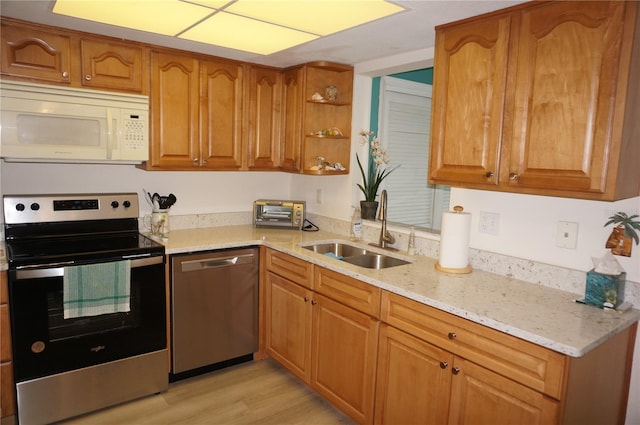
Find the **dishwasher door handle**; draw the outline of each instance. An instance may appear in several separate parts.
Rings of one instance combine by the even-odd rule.
[[[181,271],[184,272],[196,271],[214,268],[226,267],[244,264],[250,264],[253,262],[254,254],[240,254],[242,255],[237,255],[225,257],[216,257],[204,259],[183,261],[181,263]]]

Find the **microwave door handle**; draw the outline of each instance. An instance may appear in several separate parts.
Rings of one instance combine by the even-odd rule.
[[[114,146],[115,141],[114,140],[115,134],[114,136],[113,120],[112,111],[111,107],[106,109],[107,115],[107,144],[106,149],[107,159],[112,159],[112,153]]]

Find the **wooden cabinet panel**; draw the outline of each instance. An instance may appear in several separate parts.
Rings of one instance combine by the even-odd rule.
[[[360,423],[372,423],[378,334],[378,320],[316,293],[314,297],[315,304],[313,309],[312,371],[311,384],[314,389],[350,416]]]
[[[283,72],[282,76],[283,80],[283,97],[282,122],[281,126],[282,130],[282,142],[280,158],[280,168],[285,171],[299,172],[301,169],[301,160],[300,155],[302,131],[302,120],[301,116],[303,108],[304,96],[302,87],[303,83],[304,73],[302,67],[296,67]]]
[[[383,291],[381,307],[381,320],[391,325],[483,366],[557,399],[561,397],[566,360],[564,355],[458,317],[403,297]]]
[[[599,1],[587,2],[564,1],[560,2],[532,2],[494,13],[438,27],[434,72],[434,87],[431,155],[429,177],[430,182],[465,187],[600,200],[615,200],[638,196],[640,192],[640,168],[636,166],[639,153],[637,118],[640,101],[640,84],[632,76],[640,74],[640,33],[636,27],[640,21],[638,2]]]
[[[13,381],[12,363],[11,338],[8,302],[8,292],[7,271],[0,271],[0,413],[2,418],[14,415],[15,411],[14,380]]]
[[[271,170],[277,168],[279,159],[279,150],[281,143],[280,133],[281,115],[281,98],[282,94],[281,73],[276,69],[252,66],[249,86],[248,153],[248,169],[253,170]]]
[[[0,405],[2,413],[2,418],[15,415],[15,405],[14,386],[12,365],[10,361],[6,363],[0,363]]]
[[[9,317],[9,310],[7,304],[0,304],[0,362],[6,362],[11,360],[11,337]]]
[[[91,88],[113,89],[137,92],[143,92],[143,83],[147,68],[144,58],[143,48],[139,46],[85,39],[81,39],[80,43],[81,59],[81,71],[80,80],[82,85]]]
[[[182,169],[190,169],[198,166],[200,161],[199,152],[198,113],[199,101],[198,97],[199,71],[199,64],[196,59],[186,56],[157,52],[151,52],[151,93],[150,97],[151,113],[151,149],[149,162],[151,167]]]
[[[220,170],[238,170],[242,164],[242,152],[243,76],[244,71],[242,63],[206,60],[208,61],[200,61],[200,95],[201,101],[200,105],[199,152],[199,167]]]
[[[313,266],[311,263],[281,252],[269,249],[266,255],[266,269],[287,278],[292,281],[309,289],[313,289]]]
[[[456,357],[453,366],[454,375],[451,384],[451,401],[448,424],[485,424],[490,425],[505,424],[534,425],[555,424],[559,423],[560,402],[547,398],[542,394],[481,367],[469,361]]]
[[[438,31],[435,55],[433,103],[431,155],[429,169],[431,178],[435,180],[466,182],[488,185],[497,185],[500,158],[501,136],[505,105],[504,101],[507,84],[507,66],[511,18],[507,15],[501,15],[478,22],[471,22]]]
[[[452,373],[453,354],[418,339],[392,327],[382,324],[380,328],[377,381],[376,385],[375,424],[401,424],[406,425],[447,424]]]
[[[276,360],[308,384],[310,382],[311,370],[311,302],[312,292],[268,271],[266,275],[266,344],[268,353]]]
[[[53,33],[48,33],[38,29],[14,25],[3,22],[1,34],[2,42],[2,54],[1,71],[3,75],[22,77],[37,80],[60,83],[71,83],[71,41],[69,36]]]
[[[315,266],[314,289],[318,292],[357,310],[378,318],[380,311],[380,300],[381,292],[380,288],[371,285],[325,268]]]

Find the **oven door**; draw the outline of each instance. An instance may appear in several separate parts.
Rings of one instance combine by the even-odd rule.
[[[63,286],[64,267],[57,267],[20,270],[9,270],[9,289],[13,347],[14,374],[16,383],[41,377],[125,358],[167,348],[166,331],[166,298],[164,256],[155,256],[131,260],[130,287],[130,311],[64,319]]]

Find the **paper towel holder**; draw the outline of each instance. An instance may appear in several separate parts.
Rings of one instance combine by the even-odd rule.
[[[472,272],[472,268],[469,264],[465,267],[461,268],[455,268],[445,267],[441,266],[439,261],[435,263],[435,269],[442,272],[446,273],[457,274],[467,274]],[[452,208],[455,213],[463,213],[463,206],[457,205]]]

